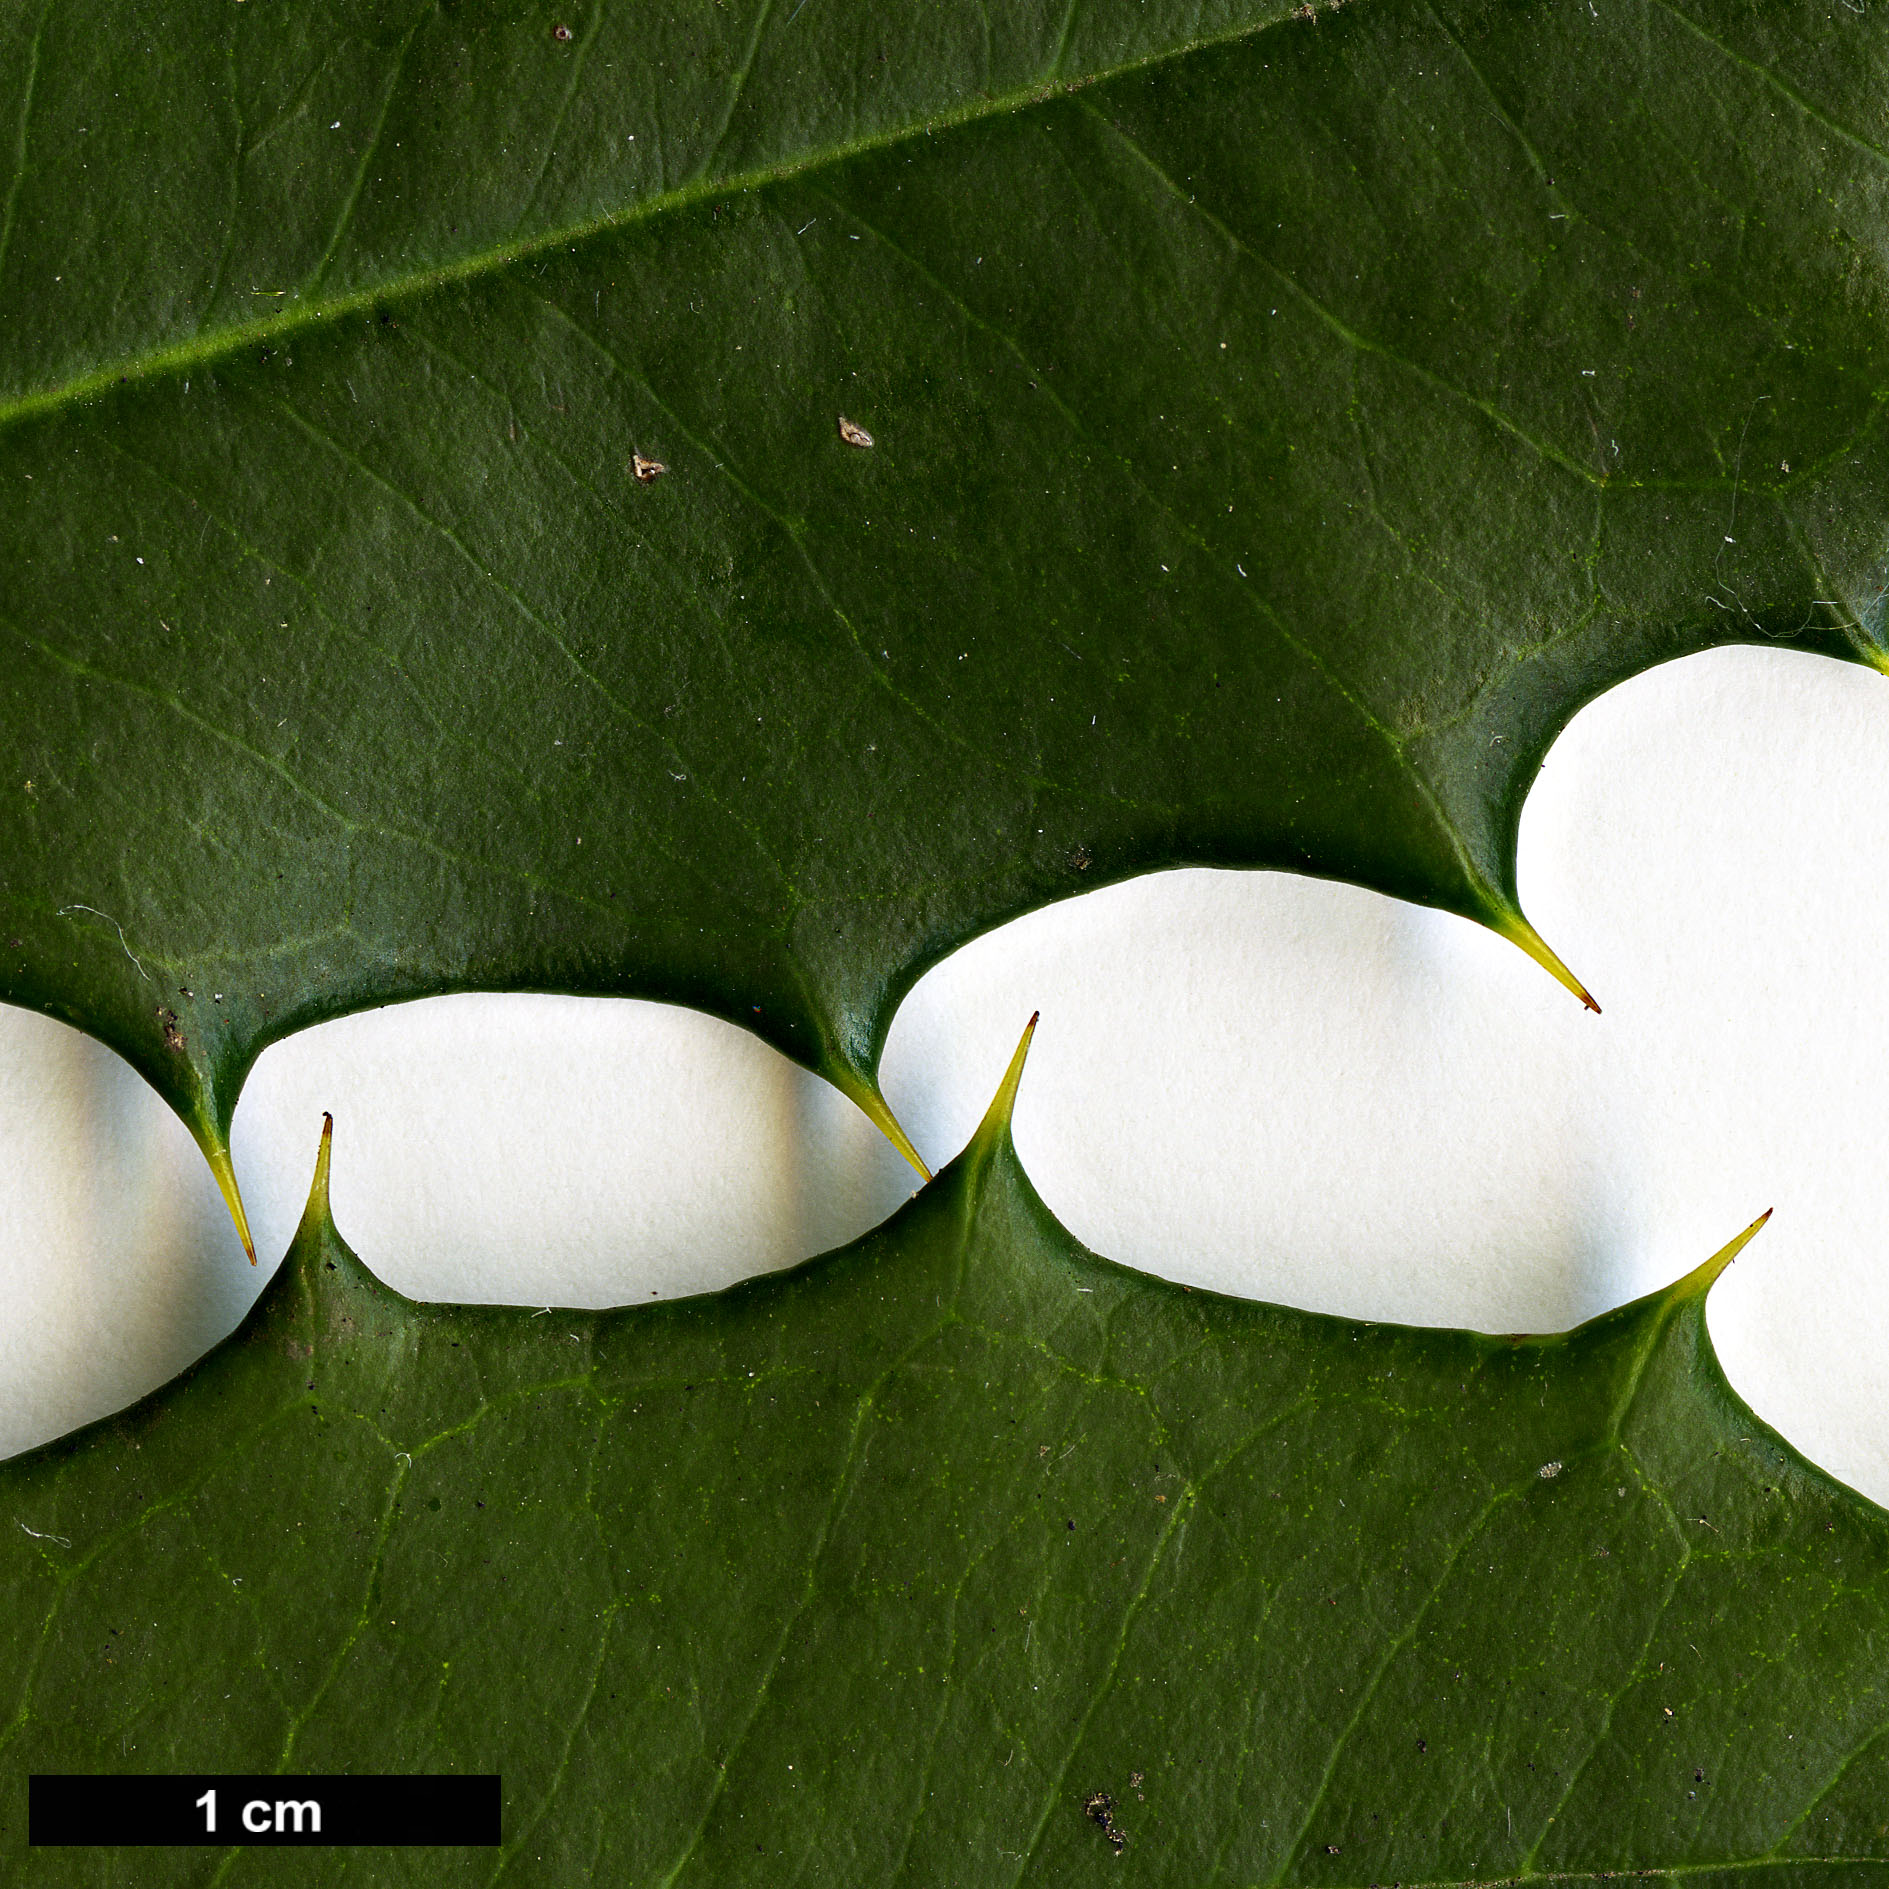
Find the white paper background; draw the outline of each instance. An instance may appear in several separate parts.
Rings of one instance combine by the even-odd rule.
[[[1778,1216],[1713,1295],[1710,1325],[1733,1383],[1811,1457],[1889,1502],[1889,1271],[1881,1125],[1889,1092],[1889,1016],[1879,998],[1889,865],[1878,809],[1889,774],[1889,683],[1864,671],[1784,651],[1733,649],[1641,677],[1585,711],[1553,751],[1523,820],[1521,889],[1532,919],[1605,1006],[1595,1019],[1515,949],[1465,923],[1349,889],[1276,874],[1177,872],[1090,894],[979,940],[925,979],[896,1021],[883,1074],[888,1099],[932,1162],[947,1160],[977,1121],[1030,1011],[1045,1013],[1016,1117],[1018,1145],[1041,1192],[1074,1232],[1101,1252],[1181,1280],[1356,1315],[1509,1331],[1567,1326],[1689,1270],[1768,1205]],[[905,1198],[915,1178],[846,1102],[732,1027],[664,1007],[601,1000],[456,997],[346,1019],[275,1047],[258,1064],[236,1119],[235,1157],[266,1265],[250,1271],[186,1133],[113,1056],[48,1020],[0,1008],[0,1451],[19,1449],[119,1406],[172,1374],[239,1319],[300,1214],[324,1107],[337,1115],[334,1204],[341,1231],[388,1281],[417,1296],[604,1305],[710,1288],[854,1237]]]

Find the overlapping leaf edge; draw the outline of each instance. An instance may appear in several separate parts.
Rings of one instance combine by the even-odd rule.
[[[1769,1215],[1765,1216],[1698,1268],[1669,1287],[1560,1336],[1541,1339],[1479,1337],[1466,1333],[1442,1331],[1419,1332],[1392,1326],[1373,1325],[1303,1314],[1284,1314],[1271,1342],[1276,1351],[1282,1339],[1290,1350],[1292,1331],[1301,1334],[1296,1342],[1307,1347],[1305,1358],[1307,1369],[1337,1368],[1353,1343],[1362,1341],[1372,1348],[1383,1348],[1387,1358],[1405,1338],[1439,1346],[1455,1361],[1448,1371],[1453,1379],[1456,1370],[1487,1368],[1507,1378],[1522,1373],[1530,1386],[1524,1399],[1531,1407],[1535,1400],[1532,1386],[1538,1381],[1559,1407],[1570,1391],[1567,1384],[1556,1394],[1553,1377],[1558,1363],[1571,1364],[1577,1356],[1589,1355],[1585,1348],[1600,1347],[1594,1355],[1616,1358],[1610,1366],[1612,1391],[1622,1398],[1610,1423],[1601,1426],[1610,1436],[1636,1406],[1644,1406],[1638,1421],[1635,1448],[1660,1447],[1657,1439],[1691,1428],[1717,1441],[1709,1454],[1727,1459],[1721,1469],[1708,1471],[1707,1478],[1728,1475],[1732,1478],[1721,1491],[1730,1503],[1730,1489],[1748,1483],[1755,1495],[1757,1482],[1765,1482],[1767,1498],[1782,1492],[1786,1500],[1774,1507],[1760,1504],[1769,1520],[1758,1521],[1759,1533],[1752,1546],[1768,1538],[1771,1551],[1783,1550],[1804,1563],[1813,1586],[1837,1577],[1849,1557],[1860,1551],[1869,1565],[1840,1577],[1845,1593],[1845,1630],[1857,1638],[1831,1666],[1808,1667],[1791,1678],[1792,1710],[1802,1714],[1806,1697],[1819,1698],[1823,1687],[1835,1685],[1840,1695],[1829,1703],[1829,1723],[1819,1724],[1814,1715],[1791,1720],[1810,1743],[1796,1747],[1827,1763],[1833,1749],[1843,1754],[1836,1776],[1861,1763],[1864,1751],[1875,1749],[1882,1728],[1867,1716],[1873,1708],[1861,1693],[1844,1690],[1843,1666],[1861,1658],[1866,1662],[1876,1628],[1872,1606],[1880,1614],[1889,1598],[1879,1564],[1884,1541],[1889,1538],[1889,1516],[1813,1466],[1751,1412],[1725,1380],[1711,1345],[1704,1315],[1710,1288]],[[985,1120],[964,1151],[892,1221],[854,1246],[803,1263],[783,1274],[765,1276],[718,1293],[656,1307],[630,1307],[616,1313],[570,1315],[568,1321],[552,1321],[537,1329],[541,1336],[562,1339],[562,1323],[583,1320],[599,1332],[611,1327],[628,1339],[635,1325],[644,1319],[661,1320],[681,1312],[699,1324],[706,1318],[711,1333],[723,1305],[734,1315],[731,1332],[763,1305],[774,1308],[765,1315],[770,1320],[786,1318],[779,1335],[791,1338],[792,1308],[801,1302],[801,1293],[821,1277],[851,1280],[850,1291],[869,1284],[899,1251],[899,1223],[911,1228],[930,1227],[934,1232],[917,1236],[922,1239],[939,1237],[936,1229],[956,1227],[957,1232],[942,1237],[962,1243],[967,1251],[975,1243],[985,1255],[976,1264],[985,1270],[995,1263],[1001,1273],[1005,1239],[1012,1237],[1034,1242],[1038,1237],[1046,1241],[1047,1273],[1026,1291],[1022,1303],[1039,1306],[1052,1320],[1040,1330],[1031,1330],[1036,1314],[1027,1317],[1007,1334],[1008,1341],[1041,1351],[1053,1378],[1071,1370],[1072,1356],[1057,1365],[1053,1361],[1065,1353],[1073,1330],[1061,1330],[1062,1314],[1053,1312],[1051,1298],[1065,1298],[1071,1286],[1079,1294],[1090,1291],[1125,1293],[1145,1308],[1158,1302],[1178,1312],[1183,1305],[1189,1308],[1182,1322],[1188,1331],[1203,1330],[1225,1318],[1251,1320],[1253,1314],[1275,1315],[1279,1309],[1204,1293],[1187,1294],[1189,1290],[1124,1269],[1081,1248],[1065,1234],[1036,1195],[1018,1161],[1010,1135],[1010,1120],[1028,1040],[1027,1035]],[[32,1504],[40,1540],[16,1545],[16,1558],[43,1560],[57,1580],[72,1556],[50,1532],[68,1526],[75,1537],[80,1531],[48,1499],[56,1488],[60,1468],[81,1452],[100,1449],[115,1453],[135,1444],[177,1408],[177,1400],[194,1397],[193,1379],[206,1374],[212,1384],[222,1382],[217,1363],[247,1345],[272,1358],[286,1346],[288,1358],[281,1363],[288,1377],[298,1380],[305,1369],[313,1379],[307,1401],[310,1416],[328,1398],[315,1393],[329,1391],[318,1332],[330,1332],[340,1344],[352,1344],[351,1334],[378,1333],[375,1348],[391,1339],[394,1344],[386,1363],[418,1344],[436,1344],[453,1333],[455,1307],[419,1305],[386,1287],[351,1253],[336,1230],[328,1206],[330,1139],[326,1125],[307,1209],[285,1263],[237,1334],[174,1382],[117,1417],[95,1425],[18,1460],[7,1473],[31,1477],[36,1491]],[[1071,1773],[1067,1757],[1056,1770],[1034,1835],[1027,1847],[1042,1869],[1066,1869],[1068,1854],[1079,1853],[1080,1844],[1092,1843],[1092,1854],[1105,1864],[1110,1853],[1094,1831],[1083,1837],[1085,1799],[1081,1793],[1090,1772],[1107,1770],[1085,1743],[1083,1762]],[[1823,1802],[1836,1787],[1834,1777],[1800,1808],[1785,1786],[1785,1808],[1795,1810],[1783,1835],[1761,1853],[1725,1858],[1716,1864],[1702,1864],[1695,1856],[1684,1859],[1683,1870],[1693,1873],[1712,1868],[1741,1870],[1766,1862],[1790,1871],[1796,1877],[1808,1865],[1829,1871],[1831,1880],[1850,1880],[1852,1872],[1880,1867],[1872,1849],[1865,1854],[1802,1854],[1801,1827],[1811,1810]],[[1518,1434],[1501,1438],[1497,1455],[1506,1466],[1502,1476],[1522,1474],[1523,1487],[1541,1494],[1522,1497],[1517,1521],[1524,1522],[1539,1500],[1555,1501],[1570,1483],[1584,1486],[1592,1468],[1579,1449],[1569,1455],[1565,1470],[1559,1460],[1541,1464],[1538,1477],[1531,1452],[1539,1448],[1542,1438]],[[1315,1810],[1324,1805],[1322,1820],[1316,1822],[1308,1811],[1298,1846],[1279,1880],[1298,1882],[1348,1882],[1342,1866],[1327,1859],[1339,1855],[1342,1845],[1324,1842],[1326,1834],[1352,1842],[1345,1834],[1345,1799],[1325,1806],[1326,1790],[1322,1787],[1313,1801]],[[1776,1614],[1776,1624],[1795,1634],[1797,1615],[1789,1610],[1803,1603],[1789,1594],[1769,1596],[1758,1574],[1759,1562],[1744,1583],[1752,1611],[1761,1619]],[[553,1839],[558,1820],[549,1803],[535,1807],[520,1801],[507,1817],[526,1816],[535,1846]],[[1138,1833],[1144,1846],[1179,1839],[1179,1831],[1164,1839],[1160,1833],[1161,1821],[1155,1806],[1170,1800],[1157,1796],[1146,1809],[1134,1806],[1139,1815]],[[1102,1470],[1104,1490],[1113,1485],[1124,1495],[1138,1482],[1146,1466],[1123,1462]],[[1399,1557],[1394,1539],[1371,1534],[1364,1544],[1372,1550],[1363,1565],[1391,1569]],[[1647,1688],[1648,1675],[1614,1672],[1612,1684],[1632,1691],[1637,1704],[1635,1716],[1644,1717],[1652,1697]],[[1566,1869],[1555,1861],[1551,1850],[1537,1869],[1532,1850],[1520,1877],[1504,1875],[1498,1879],[1562,1879]],[[413,1403],[414,1387],[406,1386],[397,1393],[410,1416],[420,1416],[429,1437],[440,1421],[437,1415],[424,1415],[430,1408],[422,1391],[420,1403]],[[506,1312],[503,1308],[485,1308],[477,1321],[497,1338],[508,1320],[532,1317],[527,1311]],[[1369,1479],[1372,1451],[1367,1443],[1363,1457],[1346,1456],[1347,1468],[1337,1488],[1352,1486],[1361,1474]],[[1622,1865],[1629,1873],[1668,1874],[1659,1858],[1640,1855],[1627,1858]],[[1733,1747],[1719,1752],[1720,1765],[1707,1758],[1714,1771],[1735,1772],[1735,1760],[1749,1764],[1753,1755]],[[79,1545],[85,1549],[81,1565],[89,1565],[122,1534],[122,1520],[105,1540]],[[1709,1672],[1678,1683],[1683,1690],[1666,1694],[1684,1709],[1688,1701],[1683,1688],[1711,1687],[1715,1680]],[[1120,1702],[1124,1719],[1130,1725],[1153,1702],[1142,1694],[1133,1695],[1142,1702],[1134,1705],[1126,1694]],[[922,1435],[913,1434],[910,1445],[929,1453],[934,1447],[946,1451],[939,1461],[949,1461],[950,1439],[941,1436],[928,1445]],[[62,1703],[57,1709],[82,1727],[86,1721],[86,1707],[82,1701]],[[742,1788],[748,1812],[760,1814],[765,1795],[757,1801],[752,1794],[757,1787],[751,1778]],[[1344,1580],[1338,1570],[1347,1565],[1360,1544],[1354,1542],[1335,1558],[1331,1578]],[[234,1420],[240,1411],[229,1400],[226,1389],[213,1405]],[[906,1353],[902,1340],[881,1361],[889,1372]],[[684,1850],[684,1860],[691,1858],[705,1841],[706,1822]],[[1526,1649],[1529,1612],[1526,1603],[1516,1596],[1521,1608],[1521,1646]],[[1584,1862],[1574,1873],[1582,1879],[1606,1875],[1612,1864],[1589,1871]],[[1373,1402],[1361,1377],[1354,1393],[1362,1398],[1358,1415],[1365,1416],[1364,1406]],[[980,1329],[977,1320],[991,1315],[988,1303],[981,1314],[966,1309],[971,1333]],[[1313,1364],[1312,1351],[1327,1345],[1332,1355],[1323,1367]],[[1152,1515],[1179,1522],[1182,1508],[1149,1510]],[[1517,1631],[1516,1623],[1505,1618],[1490,1624],[1503,1635]],[[1155,1652],[1162,1671],[1180,1672],[1171,1666],[1172,1652]],[[1695,1455],[1680,1481],[1696,1480],[1701,1467]],[[1005,1500],[1000,1489],[990,1488],[986,1499],[1000,1511]],[[1323,1659],[1317,1639],[1305,1643],[1307,1659]],[[1794,1856],[1780,1849],[1787,1837],[1799,1844],[1800,1853]],[[1755,1734],[1761,1763],[1767,1735],[1762,1726]],[[1061,1278],[1061,1294],[1050,1284],[1051,1300],[1043,1297],[1042,1288],[1055,1278]],[[453,1477],[453,1486],[463,1485],[463,1470],[454,1473],[442,1467],[440,1472]],[[1754,1524],[1752,1517],[1737,1521],[1735,1532],[1742,1534]],[[1719,1521],[1733,1528],[1734,1515],[1714,1509]],[[400,1419],[395,1419],[394,1439],[383,1446],[393,1450],[399,1438]],[[1170,1733],[1184,1748],[1190,1735],[1174,1729]],[[762,1361],[735,1356],[728,1359],[727,1366]],[[1553,1422],[1557,1425],[1579,1408],[1578,1400]],[[790,1499],[785,1488],[775,1491],[772,1500],[783,1503]],[[1839,1532],[1828,1536],[1823,1532],[1827,1519],[1834,1522]],[[1084,1512],[1072,1489],[1070,1499],[1073,1513]],[[710,1808],[722,1800],[719,1786],[709,1797]],[[1498,1675],[1505,1655],[1495,1654],[1492,1644],[1489,1656],[1497,1662]],[[1122,1806],[1122,1825],[1130,1826],[1131,1810]],[[450,1425],[441,1440],[457,1435],[461,1426]],[[1196,1374],[1177,1358],[1176,1364],[1188,1378]],[[1275,1477],[1285,1472],[1281,1463],[1264,1473]],[[1592,1575],[1575,1577],[1571,1567],[1568,1574],[1592,1587]],[[1669,1630],[1683,1634],[1680,1619],[1676,1616]],[[1197,1498],[1184,1492],[1183,1499],[1190,1511]],[[979,1501],[975,1487],[965,1490],[967,1500]],[[1623,1565],[1588,1562],[1589,1569]],[[1337,1752],[1325,1768],[1328,1784]],[[305,1349],[308,1339],[316,1339],[313,1356]],[[1079,1296],[1068,1302],[1077,1307],[1089,1302]],[[1067,1574],[1080,1572],[1072,1561],[1063,1571]],[[1706,1634],[1697,1626],[1688,1629],[1704,1640]],[[1689,1489],[1686,1500],[1698,1499],[1699,1491]],[[1146,1745],[1150,1728],[1144,1725],[1141,1742]],[[1405,1645],[1409,1635],[1403,1634],[1392,1645]],[[391,1380],[381,1395],[395,1394]],[[1611,1483],[1615,1476],[1604,1473],[1598,1480]],[[1632,1544],[1616,1541],[1616,1549],[1629,1549]],[[877,1289],[889,1288],[893,1282],[887,1277]],[[1701,1534],[1699,1543],[1709,1546],[1712,1539]],[[771,1486],[764,1482],[756,1485],[757,1494]],[[300,1392],[299,1381],[283,1388]],[[1827,1640],[1830,1628],[1821,1629],[1820,1639]],[[1160,1735],[1157,1729],[1152,1749],[1158,1749]],[[1827,1662],[1829,1655],[1821,1652],[1814,1657]],[[1351,1489],[1360,1494],[1368,1481]],[[927,1306],[930,1302],[928,1285],[923,1294]],[[135,1458],[126,1457],[127,1467],[135,1466]],[[1712,1518],[1700,1515],[1701,1528]],[[1054,1540],[1061,1544],[1060,1522]],[[735,1368],[733,1376],[739,1380],[744,1372]],[[1518,1454],[1527,1455],[1527,1465],[1521,1464]],[[911,1620],[924,1619],[922,1608]],[[1317,1683],[1309,1670],[1306,1683]],[[1123,1621],[1120,1631],[1126,1636],[1128,1624]],[[289,1768],[287,1752],[283,1753],[284,1768]],[[1516,1500],[1514,1490],[1502,1499]],[[1345,1447],[1356,1451],[1356,1439]],[[409,1446],[416,1450],[422,1446],[415,1440]],[[1585,1840],[1592,1849],[1593,1832]],[[1554,1631],[1565,1635],[1565,1624]],[[1598,1379],[1589,1388],[1602,1388]],[[905,1614],[911,1613],[908,1594]],[[1092,1808],[1087,1815],[1098,1823]],[[1490,1499],[1502,1492],[1494,1487]],[[1623,1517],[1613,1525],[1625,1527]],[[308,1359],[299,1366],[292,1359]],[[1034,1462],[1034,1448],[1026,1452]],[[1165,1605],[1179,1605],[1173,1597]],[[1590,1491],[1590,1496],[1612,1491]],[[1481,1497],[1471,1496],[1471,1507]],[[1551,1597],[1542,1596],[1546,1608]],[[407,1604],[398,1609],[405,1616]],[[1676,1516],[1669,1525],[1679,1526]],[[1434,1739],[1438,1728],[1430,1727]]]

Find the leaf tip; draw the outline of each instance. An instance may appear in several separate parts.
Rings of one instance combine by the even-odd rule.
[[[1495,928],[1544,968],[1583,1003],[1588,1010],[1597,1015],[1601,1014],[1601,1006],[1529,922],[1519,912],[1505,913],[1497,922]]]

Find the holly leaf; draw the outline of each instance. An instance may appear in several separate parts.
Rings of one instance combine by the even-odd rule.
[[[586,13],[247,7],[144,36],[65,8],[14,15],[6,71],[19,149],[0,215],[0,629],[10,649],[0,699],[12,774],[0,787],[0,996],[74,1020],[130,1057],[188,1119],[231,1193],[227,1128],[244,1072],[266,1041],[343,1010],[446,989],[524,987],[665,997],[736,1019],[845,1089],[902,1143],[874,1076],[895,1003],[924,967],[982,928],[1088,885],[1184,861],[1333,874],[1493,924],[1575,984],[1520,913],[1513,872],[1518,809],[1547,744],[1580,704],[1631,672],[1709,644],[1771,638],[1883,665],[1884,154],[1873,135],[1889,44],[1874,15],[1782,0],[1632,0],[1606,8],[1375,0],[1334,13],[1123,0],[1033,10],[674,0]]]
[[[1100,1260],[1064,1233],[1028,1184],[1008,1134],[1023,1049],[967,1151],[890,1222],[850,1248],[712,1296],[601,1314],[416,1304],[383,1287],[342,1245],[327,1212],[327,1141],[297,1241],[242,1328],[183,1377],[122,1415],[0,1468],[10,1771],[500,1773],[504,1854],[431,1852],[426,1879],[630,1883],[1451,1883],[1684,1872],[1707,1881],[1873,1881],[1889,1860],[1889,1516],[1807,1464],[1727,1387],[1706,1334],[1707,1291],[1749,1234],[1674,1286],[1559,1337],[1504,1337],[1364,1324],[1192,1291]],[[26,1851],[16,1816],[0,1840],[20,1881],[103,1881],[98,1853]],[[383,1854],[329,1850],[307,1879],[382,1881]],[[141,1881],[201,1880],[201,1852],[147,1852]],[[259,1867],[237,1852],[217,1880]]]

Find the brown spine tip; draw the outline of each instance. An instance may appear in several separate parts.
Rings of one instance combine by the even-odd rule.
[[[977,1132],[975,1140],[989,1142],[1009,1128],[1024,1067],[1040,1017],[1038,1011],[1033,1013],[1023,1032],[1000,1086]]]
[[[330,1210],[330,1182],[333,1116],[324,1110],[323,1124],[312,1181],[296,1238],[298,1242],[311,1237],[319,1238],[324,1230],[332,1226]]]

